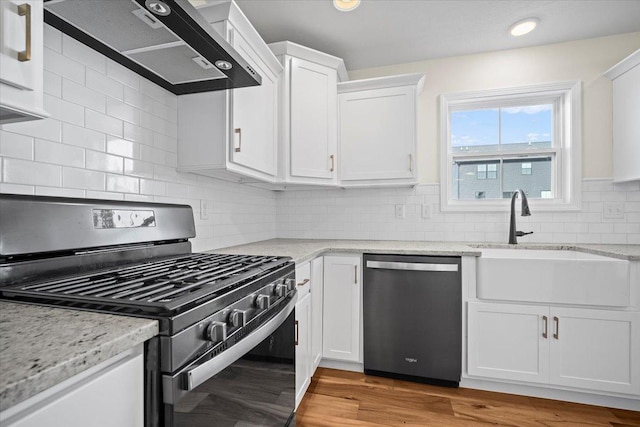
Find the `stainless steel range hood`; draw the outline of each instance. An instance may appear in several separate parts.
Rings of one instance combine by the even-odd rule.
[[[44,0],[45,22],[175,94],[184,94],[260,85],[261,77],[204,18],[187,0]]]

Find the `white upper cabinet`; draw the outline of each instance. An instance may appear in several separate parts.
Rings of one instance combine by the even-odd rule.
[[[289,42],[281,42],[268,45],[284,66],[282,77],[280,96],[280,135],[279,178],[282,183],[335,185],[337,180],[337,82],[348,78],[342,59],[329,55]]]
[[[421,93],[424,83],[424,74],[409,74],[404,75],[353,81],[338,84],[339,112],[340,172],[341,185],[345,187],[354,186],[417,184],[416,150],[417,146],[417,97]]]
[[[228,2],[198,9],[216,30],[220,32],[257,72],[262,78],[262,85],[231,90],[178,96],[179,112],[178,131],[179,135],[178,170],[217,177],[234,177],[238,181],[252,181],[275,182],[277,170],[278,103],[279,77],[283,68],[253,27],[234,2]]]
[[[640,129],[637,123],[640,113],[640,49],[632,54],[606,72],[605,76],[613,81],[613,176],[614,182],[620,182],[640,180],[640,166],[637,161],[640,157]]]
[[[1,0],[0,6],[0,124],[16,122],[43,118],[48,116],[43,107],[43,1],[7,0]]]

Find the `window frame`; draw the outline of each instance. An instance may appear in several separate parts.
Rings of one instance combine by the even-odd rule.
[[[552,199],[528,199],[533,211],[564,211],[579,210],[581,206],[581,150],[582,146],[581,129],[581,81],[571,81],[518,87],[440,94],[440,175],[441,211],[503,211],[509,208],[509,199],[470,199],[460,200],[452,198],[452,175],[454,159],[458,159],[484,161],[517,158],[524,155],[523,160],[551,155],[554,163],[552,170],[552,187],[556,196]],[[453,154],[450,142],[450,113],[454,111],[554,103],[553,119],[554,123],[554,145],[549,148],[522,151],[516,150],[461,154]]]

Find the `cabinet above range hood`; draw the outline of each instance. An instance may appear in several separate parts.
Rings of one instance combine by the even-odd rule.
[[[44,0],[45,22],[164,88],[177,95],[261,85],[261,77],[206,20],[187,0]]]

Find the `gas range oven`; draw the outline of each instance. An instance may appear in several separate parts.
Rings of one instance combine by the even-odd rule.
[[[288,257],[192,253],[188,239],[196,236],[191,206],[179,205],[0,194],[0,298],[16,301],[156,319],[159,323],[160,334],[145,344],[145,427],[212,426],[278,426],[295,425],[295,330],[294,309],[296,298],[294,265]]]

